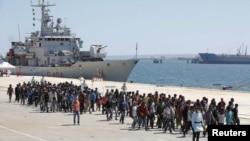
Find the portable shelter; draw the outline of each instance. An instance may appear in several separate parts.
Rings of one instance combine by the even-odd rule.
[[[16,67],[12,65],[7,62],[0,62],[0,69],[12,69],[16,68]]]

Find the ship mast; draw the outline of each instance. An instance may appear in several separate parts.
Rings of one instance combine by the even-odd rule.
[[[46,9],[46,7],[55,6],[55,4],[49,4],[47,1],[47,4],[44,4],[44,0],[42,0],[42,4],[40,1],[40,0],[39,1],[37,5],[33,5],[31,0],[31,6],[34,7],[41,7],[41,11],[42,15],[41,18],[41,33],[42,33],[44,29],[48,27],[48,22],[50,22],[51,21],[49,16],[46,16],[45,12],[46,13],[45,7]]]
[[[20,34],[19,23],[18,26],[18,30],[19,42],[21,42],[20,38]]]

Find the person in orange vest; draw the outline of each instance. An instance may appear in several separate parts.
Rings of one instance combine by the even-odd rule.
[[[76,123],[76,116],[77,118],[77,122],[79,126],[80,124],[80,103],[77,96],[76,96],[75,100],[74,100],[72,105],[73,113],[73,119],[75,125]]]

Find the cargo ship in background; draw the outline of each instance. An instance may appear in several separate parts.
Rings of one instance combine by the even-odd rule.
[[[247,46],[245,46],[245,48],[243,43],[241,47],[240,47],[235,55],[224,54],[220,54],[208,53],[199,53],[199,63],[202,64],[250,64],[250,55],[247,55]]]
[[[26,37],[24,42],[18,41],[12,41],[11,44],[12,46],[9,50],[6,56],[5,60],[16,67],[16,74],[19,75],[44,76],[57,77],[76,78],[83,77],[86,79],[102,79],[108,81],[113,81],[126,82],[130,74],[138,61],[137,57],[129,59],[124,60],[120,59],[112,60],[105,60],[107,53],[104,49],[108,46],[98,45],[90,45],[90,50],[86,51],[79,50],[82,48],[83,41],[78,37],[74,34],[72,34],[70,28],[65,26],[61,26],[62,20],[58,17],[55,24],[52,18],[53,16],[49,15],[50,10],[46,7],[55,6],[55,4],[44,3],[44,0],[40,1],[37,5],[31,5],[32,7],[36,7],[41,8],[41,27],[40,31],[32,32],[30,36]],[[33,15],[37,15],[34,12]],[[35,26],[34,22],[32,26]]]

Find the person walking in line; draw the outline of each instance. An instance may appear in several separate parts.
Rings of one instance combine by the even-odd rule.
[[[84,77],[81,76],[79,79],[80,81],[81,91],[83,92],[88,86],[84,78]]]
[[[234,125],[240,125],[240,120],[238,114],[238,104],[236,103],[234,108],[232,109],[233,115],[233,119]]]
[[[20,92],[21,94],[20,84],[17,84],[15,88],[15,102],[16,100],[19,104]]]
[[[206,135],[207,132],[208,134],[208,126],[211,125],[215,125],[216,123],[215,116],[214,118],[212,107],[208,107],[210,108],[205,112],[204,119],[206,123],[206,127],[203,132],[203,136],[205,137]]]
[[[74,100],[74,96],[73,95],[72,90],[67,90],[66,94],[67,102],[67,109],[66,107],[67,111],[72,112],[72,107],[71,106]]]
[[[26,93],[26,87],[24,83],[20,88],[21,89],[20,92],[21,102],[20,100],[21,104],[25,105]]]
[[[79,126],[80,124],[80,103],[78,99],[78,98],[77,96],[73,102],[72,108],[73,110],[73,121],[75,126],[76,122],[76,116],[77,118],[77,122]]]
[[[227,106],[225,114],[226,118],[226,125],[233,125],[233,114],[232,110],[230,106]]]
[[[12,95],[13,93],[13,89],[11,84],[10,84],[7,90],[7,95],[9,95],[9,102],[11,102]]]
[[[107,96],[107,100],[105,104],[105,108],[107,120],[108,121],[112,119],[113,112],[112,114],[112,103],[110,98],[108,97],[110,96]]]
[[[193,136],[193,141],[195,141],[196,138],[196,141],[199,141],[200,133],[201,132],[203,131],[203,117],[201,111],[201,107],[199,106],[198,105],[195,109],[195,111],[192,115],[192,120]]]
[[[127,93],[127,88],[126,83],[123,83],[122,87],[121,88],[121,89],[123,93]]]
[[[43,111],[44,113],[46,111],[48,114],[49,110],[49,103],[48,105],[49,101],[49,95],[48,91],[46,91],[44,97],[44,106]]]
[[[43,85],[46,81],[43,75],[40,81],[40,83],[43,83]]]
[[[33,84],[37,82],[36,81],[34,77],[34,75],[31,80],[32,85]]]
[[[146,128],[144,129],[147,130],[148,130],[148,128],[146,124],[147,119],[146,119],[148,115],[147,107],[144,101],[141,101],[143,102],[139,105],[141,106],[138,106],[138,128],[139,130],[141,126]]]
[[[134,102],[133,100],[132,105],[130,112],[131,110],[131,116],[133,120],[132,125],[132,129],[135,129],[135,127],[138,122],[138,109],[137,105],[135,101]]]
[[[163,112],[164,124],[165,124],[164,127],[164,133],[168,132],[167,131],[168,129],[171,134],[172,132],[172,121],[171,123],[173,115],[173,110],[171,110],[171,108],[169,104],[170,103],[167,103],[165,108]]]
[[[186,113],[187,111],[186,115],[187,113],[186,117],[187,115],[183,130],[183,135],[185,138],[185,136],[188,132],[190,128],[191,126],[192,128],[192,116],[194,109],[194,107],[192,106],[188,106],[186,110],[187,110]]]
[[[82,114],[84,110],[84,96],[82,90],[81,92],[80,90],[79,95],[80,109],[80,114]]]
[[[160,100],[159,101],[156,105],[156,109],[157,121],[156,122],[158,129],[161,129],[163,126],[163,116],[164,106],[165,106],[162,99]]]
[[[93,89],[92,89],[89,95],[90,105],[90,114],[96,110],[94,110],[94,106],[96,99],[96,94]]]
[[[38,104],[38,99],[39,101],[38,96],[39,96],[38,91],[37,89],[34,89],[33,93],[35,105],[36,108]]]
[[[219,111],[218,116],[218,120],[217,118],[218,122],[218,125],[224,125],[225,121],[225,113],[224,109],[223,109]]]
[[[147,123],[146,121],[147,127],[151,127],[152,130],[154,126],[155,116],[155,104],[151,98],[148,100],[148,102],[147,106],[148,110]]]
[[[119,102],[119,106],[120,116],[121,114],[120,119],[120,123],[124,124],[125,115],[126,105],[125,101],[123,99]]]

